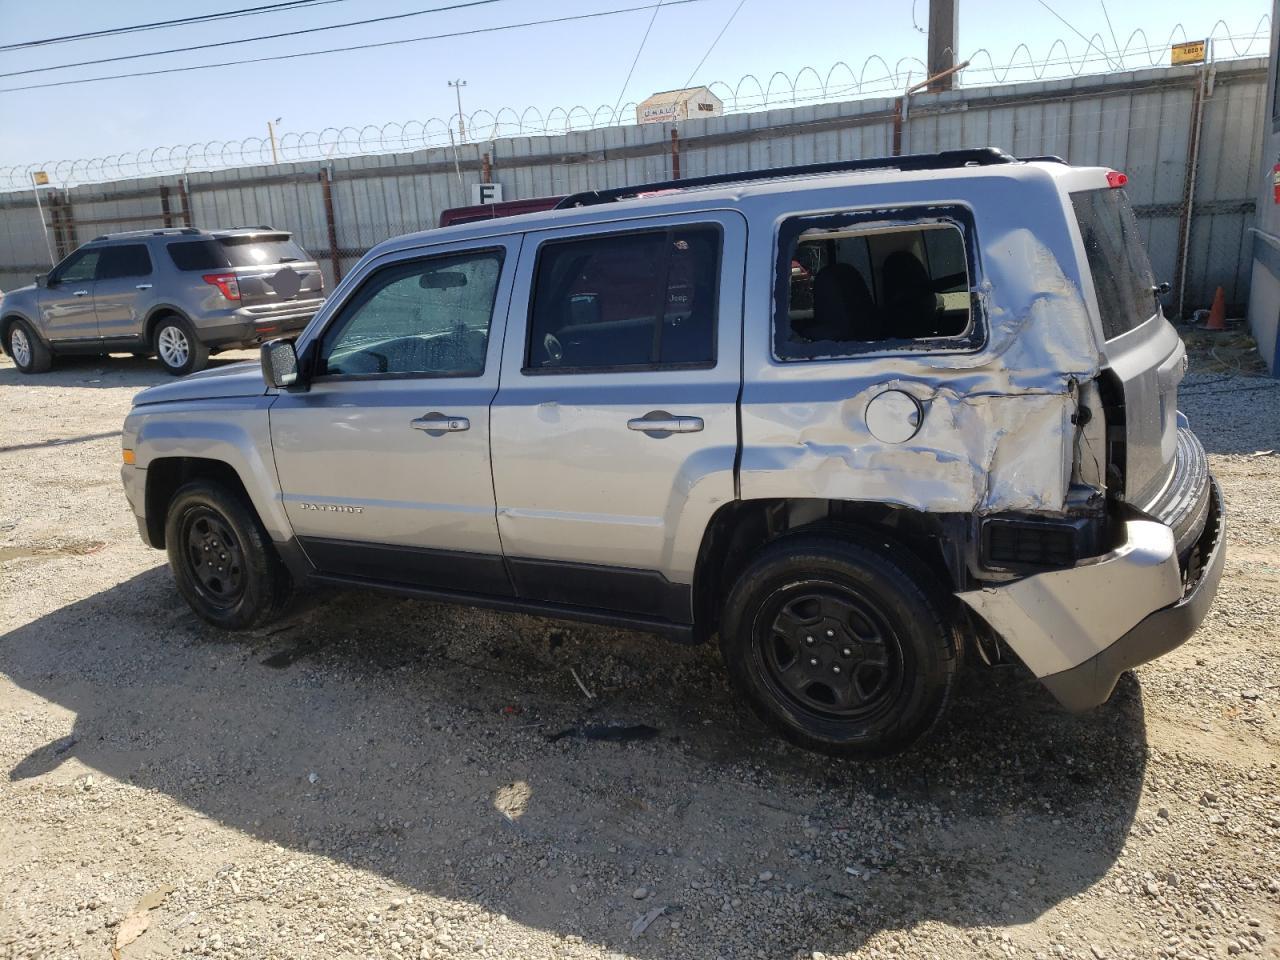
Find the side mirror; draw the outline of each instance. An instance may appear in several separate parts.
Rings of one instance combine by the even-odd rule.
[[[296,387],[300,385],[299,364],[293,341],[289,339],[276,339],[265,343],[260,347],[261,368],[264,381],[268,387],[279,389]]]
[[[49,274],[39,274],[35,276],[35,283],[38,288],[46,288],[50,285],[49,282],[50,277]]]
[[[1155,296],[1161,297],[1168,295],[1171,291],[1171,286],[1169,282],[1160,282],[1152,287],[1152,291]]]

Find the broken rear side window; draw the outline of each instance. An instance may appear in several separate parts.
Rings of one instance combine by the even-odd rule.
[[[967,247],[962,223],[934,216],[924,221],[887,222],[883,212],[874,217],[848,214],[794,219],[783,224],[780,235],[774,351],[780,359],[813,359],[848,356],[896,347],[918,348],[936,343],[942,349],[966,348],[976,329],[971,278],[971,252]]]

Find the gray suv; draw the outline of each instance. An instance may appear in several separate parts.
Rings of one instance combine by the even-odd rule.
[[[285,232],[265,226],[208,231],[185,227],[103,235],[77,249],[33,285],[9,292],[0,309],[0,343],[22,373],[47,371],[56,355],[122,352],[157,356],[167,371],[178,376],[202,369],[211,353],[251,345],[304,328],[323,302],[323,277],[316,262]]]
[[[985,149],[745,173],[568,196],[556,210],[433,230],[384,242],[366,254],[299,338],[265,343],[261,360],[142,391],[123,426],[124,486],[144,541],[167,552],[178,590],[201,618],[229,630],[256,627],[280,613],[294,585],[361,586],[413,596],[632,627],[691,642],[718,637],[729,676],[745,698],[783,734],[806,746],[858,756],[898,751],[925,735],[948,704],[964,655],[981,665],[1018,660],[1068,709],[1087,709],[1108,699],[1121,672],[1175,647],[1192,635],[1213,600],[1224,563],[1222,502],[1203,449],[1176,406],[1186,349],[1165,317],[1120,173]]]

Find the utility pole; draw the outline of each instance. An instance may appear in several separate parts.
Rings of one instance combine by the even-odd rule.
[[[954,73],[938,76],[954,67],[957,61],[958,31],[957,0],[929,0],[927,76],[938,78],[928,86],[928,92],[941,92],[953,89]]]
[[[278,164],[277,140],[276,139],[274,125],[280,123],[283,118],[277,117],[274,121],[268,120],[267,124],[271,149],[273,165]]]
[[[465,125],[462,109],[461,92],[461,88],[467,85],[467,81],[460,79],[448,81],[448,86],[455,89],[457,102],[459,141],[464,142],[466,138]]]

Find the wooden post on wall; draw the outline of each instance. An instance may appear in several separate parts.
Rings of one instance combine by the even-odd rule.
[[[321,185],[331,265],[335,287],[341,279],[342,273],[337,238],[335,213],[331,186],[332,182],[333,168],[331,164],[320,171],[319,178]]]
[[[170,188],[166,185],[162,184],[159,188],[159,194],[162,216],[162,227],[169,228],[173,226],[173,221],[170,204]]]

